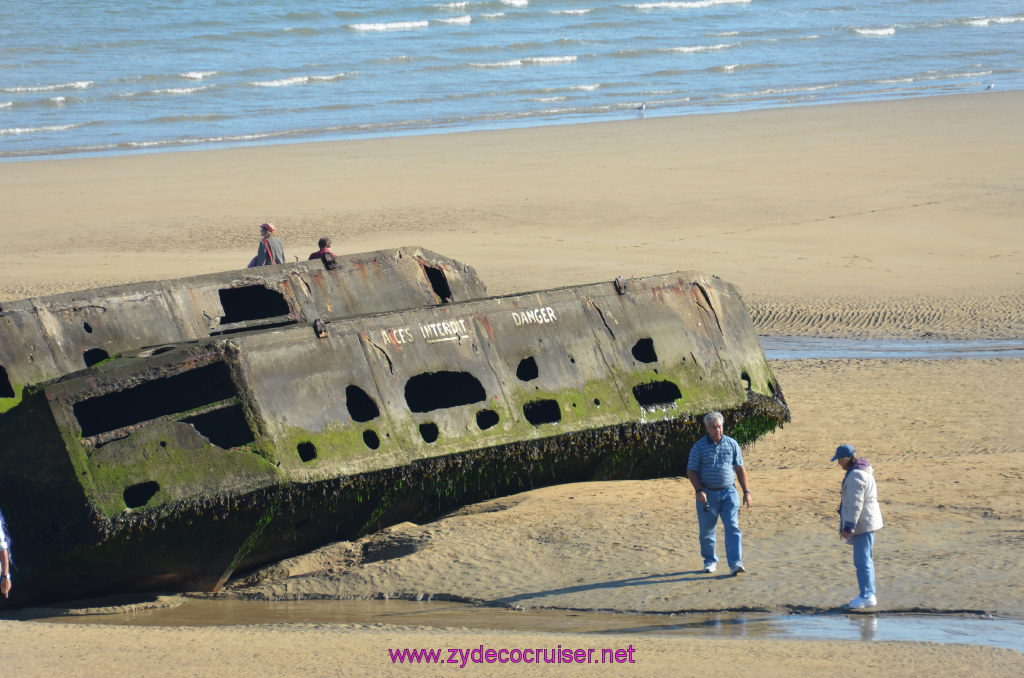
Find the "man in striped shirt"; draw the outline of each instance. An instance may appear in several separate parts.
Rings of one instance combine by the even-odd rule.
[[[734,439],[724,435],[724,416],[718,412],[711,412],[703,418],[707,434],[693,445],[688,459],[687,474],[696,493],[696,499],[700,548],[706,574],[716,571],[718,559],[716,553],[716,526],[720,516],[724,527],[727,558],[732,575],[737,575],[746,571],[742,563],[741,533],[738,518],[740,502],[735,483],[737,477],[743,492],[743,502],[748,508],[752,506],[752,496],[749,490],[740,447]]]

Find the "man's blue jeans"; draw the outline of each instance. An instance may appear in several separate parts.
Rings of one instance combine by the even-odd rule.
[[[717,562],[716,549],[716,525],[720,516],[724,529],[727,560],[731,569],[742,564],[741,533],[738,520],[739,498],[735,486],[719,490],[704,489],[708,505],[708,512],[700,502],[696,503],[699,528],[699,538],[701,555],[706,566]]]
[[[852,536],[853,554],[853,559],[856,570],[858,583],[861,597],[866,598],[876,595],[873,561],[873,552],[874,532],[869,532]]]

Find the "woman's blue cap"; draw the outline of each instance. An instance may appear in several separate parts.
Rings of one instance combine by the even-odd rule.
[[[851,457],[855,456],[855,450],[853,446],[848,444],[844,444],[839,446],[836,450],[835,454],[830,461],[835,461],[840,458],[847,457]]]

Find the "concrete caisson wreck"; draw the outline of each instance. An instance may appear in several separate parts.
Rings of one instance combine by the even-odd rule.
[[[402,520],[423,521],[462,504],[548,484],[594,479],[639,478],[683,474],[689,447],[703,432],[701,415],[714,408],[724,412],[730,434],[745,443],[789,420],[788,409],[737,290],[721,279],[685,272],[615,283],[603,283],[251,330],[125,352],[91,367],[24,390],[20,403],[1,418],[0,494],[16,545],[18,600],[65,599],[132,590],[216,590],[231,574],[339,539],[350,539]]]

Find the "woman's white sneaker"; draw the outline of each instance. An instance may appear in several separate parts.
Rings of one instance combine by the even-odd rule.
[[[873,607],[877,605],[877,601],[876,596],[872,595],[867,597],[858,596],[850,601],[848,605],[849,609],[862,609],[868,607]]]

